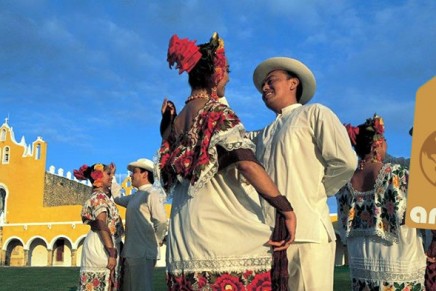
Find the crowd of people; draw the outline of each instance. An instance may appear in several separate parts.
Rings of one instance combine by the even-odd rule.
[[[163,99],[161,129],[162,141],[156,162],[141,158],[126,167],[131,173],[131,185],[138,189],[133,195],[119,196],[119,185],[113,183],[115,164],[84,165],[73,173],[77,179],[87,179],[92,183],[93,194],[83,207],[82,220],[91,227],[83,245],[80,275],[81,290],[153,290],[152,276],[161,245],[166,243],[167,288],[171,290],[333,290],[336,237],[331,220],[327,199],[336,195],[341,240],[348,250],[352,290],[426,290],[432,290],[436,268],[436,244],[430,249],[426,272],[427,257],[417,229],[407,227],[404,223],[407,195],[408,170],[399,165],[383,162],[386,152],[383,118],[375,115],[356,127],[343,124],[331,109],[318,103],[308,104],[316,90],[315,77],[309,68],[298,60],[286,57],[274,57],[261,62],[253,72],[253,81],[266,106],[276,114],[275,121],[259,130],[246,131],[241,121],[225,100],[225,89],[229,79],[229,65],[222,39],[215,32],[208,43],[197,45],[195,41],[172,35],[168,50],[169,66],[187,73],[191,93],[179,112],[172,101]],[[171,213],[168,219],[163,205],[168,194],[172,199]],[[125,232],[116,204],[126,208]]]

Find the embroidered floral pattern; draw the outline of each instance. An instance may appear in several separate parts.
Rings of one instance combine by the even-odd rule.
[[[96,220],[97,216],[102,212],[106,212],[108,217],[107,222],[108,227],[112,235],[117,238],[121,236],[124,232],[120,215],[116,206],[114,202],[103,192],[95,191],[91,197],[91,198],[86,201],[82,209],[81,215],[83,223],[88,224],[92,221]]]
[[[110,282],[110,278],[108,273],[104,272],[89,272],[83,271],[81,272],[80,273],[80,290],[93,291],[100,291],[109,290]]]
[[[372,281],[361,280],[353,278],[352,283],[352,290],[366,290],[395,291],[421,291],[425,289],[422,284],[416,281],[399,283],[395,282],[380,282],[380,283]]]
[[[159,151],[159,159],[158,163],[161,174],[162,184],[167,191],[179,180],[184,179],[189,180],[191,185],[195,184],[206,169],[214,168],[213,166],[217,160],[217,153],[214,145],[211,144],[214,137],[220,133],[230,131],[240,124],[240,120],[231,109],[221,103],[210,100],[199,112],[195,119],[192,127],[186,134],[176,137],[173,129],[168,140],[164,140]]]
[[[244,291],[242,290],[252,291],[263,290],[261,291],[271,290],[271,279],[269,271],[258,272],[247,270],[241,273],[225,272],[224,273],[208,272],[182,274],[178,276],[172,274],[168,274],[167,283],[169,290],[217,290],[215,291],[227,290]]]
[[[342,228],[342,238],[360,235],[376,235],[390,242],[398,242],[399,227],[403,222],[403,218],[406,205],[406,199],[408,171],[399,165],[385,164],[380,171],[373,191],[361,192],[355,191],[349,183],[340,190],[337,195],[338,207],[338,215]]]

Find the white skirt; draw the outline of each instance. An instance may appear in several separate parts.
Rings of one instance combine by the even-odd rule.
[[[187,195],[188,185],[187,180],[182,184],[177,185],[173,193],[173,199],[169,230],[167,252],[167,267],[169,272],[173,274],[190,273],[206,271],[211,272],[241,272],[247,270],[259,271],[271,269],[272,255],[270,247],[266,243],[270,238],[272,230],[265,222],[258,195],[252,186],[242,182],[243,178],[234,167],[230,166],[217,174],[193,197]]]
[[[91,231],[89,231],[83,245],[81,261],[80,276],[80,290],[89,290],[90,286],[92,286],[94,290],[114,290],[110,288],[110,270],[106,267],[108,263],[108,257],[98,233]],[[119,283],[119,255],[118,257],[117,265],[115,268],[114,278],[116,282],[116,291]],[[119,244],[115,244],[115,245],[119,254]]]
[[[361,236],[351,237],[347,239],[347,244],[349,256],[349,262],[351,277],[356,280],[371,282],[378,286],[383,286],[383,282],[406,284],[415,282],[424,286],[424,277],[426,265],[426,258],[423,247],[422,239],[415,228],[410,228],[404,225],[400,227],[400,238],[398,243],[389,244],[375,236]]]

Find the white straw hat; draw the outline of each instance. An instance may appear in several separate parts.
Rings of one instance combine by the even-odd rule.
[[[314,75],[308,67],[298,60],[286,57],[274,57],[266,60],[259,64],[256,68],[253,74],[253,81],[258,91],[262,94],[262,85],[265,79],[269,73],[275,70],[284,70],[293,73],[299,77],[302,87],[302,94],[299,103],[304,104],[308,102],[313,96],[315,92],[316,88],[316,83]]]
[[[132,172],[135,167],[147,170],[153,172],[154,167],[154,163],[152,161],[145,158],[141,158],[136,161],[129,163],[127,169]]]

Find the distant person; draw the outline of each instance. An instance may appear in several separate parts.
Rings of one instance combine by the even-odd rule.
[[[153,185],[154,181],[153,170],[153,162],[144,158],[142,158],[129,164],[127,168],[131,173],[131,185],[139,190],[133,194],[126,196],[114,198],[115,203],[126,208],[126,229],[124,246],[121,254],[124,259],[124,266],[122,290],[127,291],[141,290],[142,291],[153,291],[153,271],[159,256],[159,250],[167,230],[168,224],[168,220],[164,206],[165,194],[162,189],[157,188]]]
[[[337,193],[338,216],[341,238],[346,245],[348,250],[350,271],[353,290],[424,290],[424,277],[426,262],[422,239],[415,228],[409,228],[404,223],[405,213],[407,205],[408,170],[398,164],[384,163],[387,147],[384,131],[385,131],[383,119],[379,115],[375,115],[356,127],[348,124],[346,127],[355,150],[359,158],[358,168],[349,182]]]
[[[120,267],[118,254],[120,249],[121,237],[124,232],[121,218],[117,208],[112,198],[110,189],[115,171],[115,164],[106,165],[98,163],[91,166],[84,165],[78,170],[74,170],[74,176],[79,180],[89,180],[92,185],[92,195],[84,204],[81,214],[83,223],[90,225],[91,229],[88,233],[83,244],[81,261],[80,276],[80,290],[119,290],[120,286]]]
[[[263,129],[249,134],[256,146],[256,156],[272,179],[277,185],[280,192],[287,197],[294,207],[298,222],[294,243],[287,250],[289,278],[288,283],[288,290],[317,290],[333,290],[333,285],[336,238],[332,224],[327,199],[335,194],[351,177],[355,168],[357,161],[346,132],[338,117],[328,108],[320,104],[305,104],[313,97],[316,87],[315,79],[310,69],[298,60],[285,57],[274,57],[261,62],[255,70],[253,77],[255,86],[261,94],[265,105],[276,114],[276,119]]]
[[[173,104],[165,99],[162,109],[164,119],[161,128],[163,138],[159,156],[158,170],[165,189],[171,190],[172,206],[167,245],[168,290],[282,290],[271,285],[271,266],[274,255],[275,263],[283,259],[280,255],[293,241],[295,232],[296,220],[293,210],[288,200],[282,195],[254,156],[254,145],[250,140],[244,137],[245,129],[233,110],[218,100],[224,96],[225,87],[229,80],[229,65],[225,56],[223,40],[215,33],[209,42],[197,46],[193,40],[179,39],[176,34],[171,38],[168,53],[168,60],[171,67],[174,63],[180,72],[188,72],[191,92],[178,116]],[[273,230],[265,223],[259,199],[259,194],[269,201],[280,213],[278,223],[282,224],[281,233],[274,232],[269,242]],[[273,285],[283,275],[281,265],[276,263],[273,274]],[[275,253],[270,250],[272,245]]]

